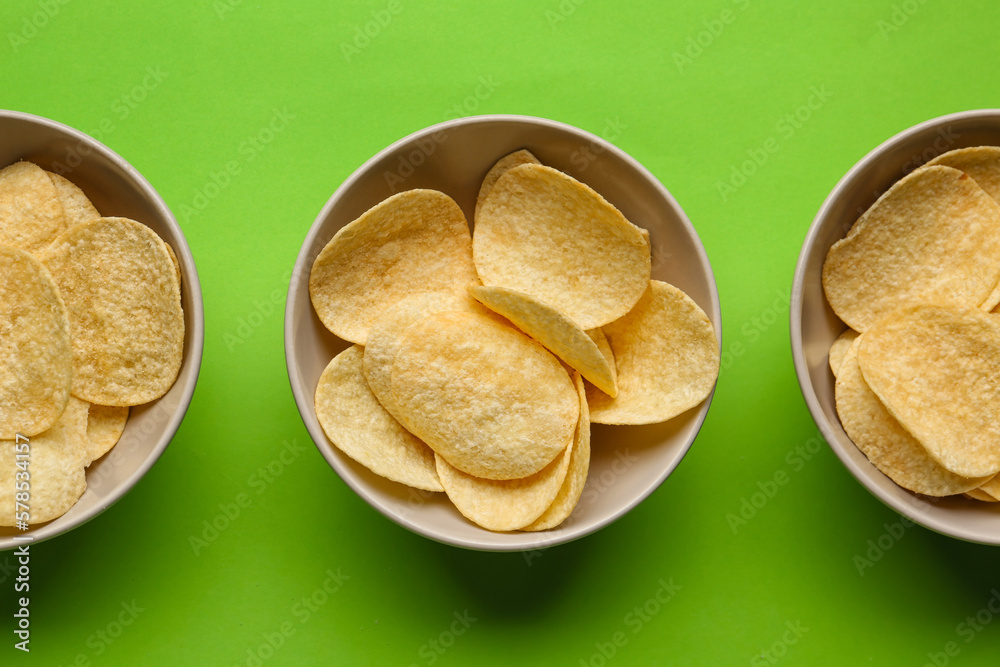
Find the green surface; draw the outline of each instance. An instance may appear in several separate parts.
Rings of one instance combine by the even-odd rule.
[[[877,144],[913,124],[950,112],[1000,106],[1000,9],[995,2],[903,0],[827,3],[737,0],[625,3],[566,0],[475,3],[215,1],[149,3],[6,0],[0,24],[0,107],[47,116],[99,137],[144,174],[177,214],[198,266],[205,301],[206,341],[201,376],[187,417],[162,459],[129,494],[95,521],[31,550],[31,654],[13,649],[14,557],[0,553],[0,664],[68,664],[619,665],[996,665],[1000,654],[1000,621],[988,608],[1000,588],[999,551],[907,526],[856,482],[825,445],[809,453],[817,432],[799,392],[789,351],[787,297],[800,244],[819,205],[844,172]],[[289,273],[306,231],[333,190],[376,150],[444,118],[478,113],[520,113],[553,118],[605,136],[647,166],[677,197],[701,236],[716,272],[724,319],[726,361],[706,424],[682,466],[645,503],[612,526],[578,542],[535,554],[484,554],[446,547],[409,533],[376,513],[342,483],[313,446],[297,414],[283,364],[282,311]],[[787,479],[748,522],[733,528],[726,519],[781,471]],[[226,529],[196,553],[190,540],[239,499],[250,500]],[[767,158],[743,184],[730,182],[734,169],[762,152]],[[228,183],[209,188],[233,164]]]

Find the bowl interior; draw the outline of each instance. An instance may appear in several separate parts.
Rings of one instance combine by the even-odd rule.
[[[15,538],[29,536],[36,542],[65,532],[96,516],[123,496],[152,465],[167,446],[178,427],[191,399],[201,362],[204,334],[202,303],[198,276],[189,248],[175,219],[159,195],[133,167],[105,146],[78,131],[47,119],[16,112],[0,111],[0,167],[25,159],[64,176],[81,188],[103,215],[132,218],[149,226],[171,246],[177,256],[182,275],[182,302],[185,318],[184,361],[177,380],[167,394],[154,402],[132,408],[125,430],[118,444],[105,456],[91,464],[87,470],[87,490],[78,502],[63,516],[23,532],[10,528],[0,528],[0,550],[12,548],[20,544]]]
[[[874,467],[843,430],[836,412],[834,394],[834,379],[828,363],[829,346],[846,327],[827,304],[821,281],[822,266],[830,246],[845,235],[860,214],[896,181],[934,157],[953,149],[983,145],[1000,145],[1000,110],[981,110],[950,115],[923,123],[899,134],[872,151],[847,173],[825,201],[810,228],[799,259],[793,285],[791,309],[791,334],[793,354],[799,382],[809,408],[827,441],[844,464],[868,490],[898,512],[935,531],[963,539],[988,544],[1000,544],[1000,505],[969,500],[959,497],[936,499],[912,493],[898,486]]]
[[[392,194],[412,188],[435,188],[451,196],[463,209],[471,225],[477,193],[484,175],[501,156],[526,147],[546,165],[558,168],[591,186],[635,223],[651,232],[653,278],[670,282],[687,292],[709,315],[721,340],[721,320],[717,290],[709,262],[695,231],[676,201],[646,169],[608,142],[575,128],[543,119],[514,116],[483,116],[447,122],[424,130],[399,141],[370,159],[335,192],[309,231],[293,271],[286,308],[285,345],[290,382],[300,412],[313,441],[342,479],[375,508],[402,526],[440,542],[481,550],[519,550],[541,548],[579,538],[615,520],[651,493],[679,463],[693,441],[705,417],[711,399],[665,424],[633,427],[593,425],[592,462],[586,487],[574,514],[559,528],[541,533],[491,533],[465,520],[442,494],[422,492],[379,478],[332,446],[316,419],[313,396],[318,379],[329,360],[348,345],[326,330],[313,311],[308,292],[308,276],[315,257],[337,230]]]

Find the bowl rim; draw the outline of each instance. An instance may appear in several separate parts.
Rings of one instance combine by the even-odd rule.
[[[0,109],[0,119],[12,119],[39,125],[66,136],[78,145],[86,146],[113,163],[127,176],[148,199],[166,224],[180,241],[180,247],[173,248],[182,267],[182,275],[190,290],[190,303],[184,305],[190,313],[191,326],[185,333],[186,341],[190,336],[191,354],[185,357],[183,364],[190,364],[190,379],[181,392],[160,438],[139,466],[96,506],[62,523],[61,516],[21,535],[0,538],[0,552],[47,540],[66,533],[88,522],[104,512],[126,495],[152,467],[170,444],[187,412],[200,374],[204,344],[204,309],[199,276],[186,238],[179,223],[159,193],[128,161],[97,139],[75,128],[42,116],[19,111]]]
[[[872,464],[853,460],[842,447],[841,436],[826,417],[814,388],[805,356],[802,335],[803,297],[807,266],[812,249],[816,245],[822,226],[836,202],[853,183],[857,176],[875,164],[887,154],[916,136],[955,122],[986,119],[994,119],[1000,127],[1000,109],[977,109],[948,114],[924,121],[901,131],[879,144],[854,164],[840,179],[824,200],[809,228],[799,253],[793,277],[789,318],[791,350],[798,384],[813,419],[828,445],[851,474],[875,497],[901,515],[937,533],[970,542],[994,546],[1000,545],[1000,535],[986,536],[979,532],[954,525],[917,509],[930,502],[908,491],[899,497],[886,493],[871,476]]]
[[[565,531],[557,537],[544,539],[545,533],[510,533],[525,536],[520,542],[497,544],[438,534],[414,521],[408,516],[401,516],[367,489],[341,470],[341,462],[333,457],[332,446],[324,446],[328,439],[318,425],[313,425],[302,409],[303,405],[312,406],[313,392],[296,381],[293,322],[295,305],[303,281],[299,273],[307,272],[306,261],[317,240],[323,222],[351,188],[377,164],[403,147],[438,133],[473,124],[516,123],[547,128],[573,135],[584,141],[598,146],[626,164],[651,185],[674,212],[696,247],[698,264],[709,287],[710,302],[704,309],[713,324],[721,352],[722,346],[722,315],[717,282],[706,251],[696,230],[682,207],[662,183],[644,166],[626,152],[609,141],[590,132],[562,122],[534,116],[515,114],[486,114],[449,119],[415,131],[393,142],[365,161],[334,191],[312,223],[299,250],[286,298],[284,333],[286,368],[293,395],[302,420],[314,444],[340,479],[359,496],[389,520],[415,533],[439,543],[470,550],[493,552],[513,552],[545,549],[577,540],[598,531],[622,517],[651,495],[673,472],[686,456],[701,430],[708,413],[718,382],[703,402],[693,409],[698,411],[691,423],[692,433],[674,461],[654,480],[619,509],[599,521]]]

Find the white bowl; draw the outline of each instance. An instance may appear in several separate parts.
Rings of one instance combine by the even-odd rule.
[[[689,294],[708,314],[721,341],[721,319],[718,294],[710,264],[694,228],[670,193],[640,164],[607,141],[573,127],[545,119],[517,116],[483,116],[453,120],[421,130],[389,146],[365,163],[335,191],[310,228],[296,262],[287,299],[285,321],[285,350],[290,383],[300,414],[314,442],[340,477],[374,508],[403,527],[440,542],[472,549],[502,551],[538,549],[580,538],[618,519],[652,493],[671,473],[691,446],[707,413],[711,398],[667,423],[640,427],[594,425],[590,475],[577,509],[561,527],[541,533],[494,533],[476,526],[462,517],[443,494],[421,492],[380,478],[336,449],[324,434],[314,411],[314,393],[319,377],[329,360],[348,345],[323,327],[310,304],[308,281],[313,260],[338,229],[393,193],[414,188],[440,189],[458,202],[471,222],[480,183],[488,170],[501,156],[526,147],[546,165],[558,168],[591,186],[622,211],[629,220],[649,230],[653,253],[653,277],[674,284]]]
[[[914,521],[939,533],[978,543],[1000,545],[1000,503],[987,503],[956,497],[937,499],[912,493],[900,487],[876,469],[853,443],[842,427],[835,409],[834,380],[827,357],[830,344],[846,327],[833,312],[826,301],[821,282],[822,266],[830,246],[845,235],[860,214],[897,180],[936,156],[953,149],[982,145],[1000,145],[1000,110],[977,110],[948,115],[919,124],[896,135],[870,152],[845,175],[823,203],[805,239],[795,272],[790,307],[791,345],[798,380],[807,404],[825,439],[849,471],[874,495],[891,508]]]
[[[191,253],[178,223],[162,199],[153,188],[129,163],[98,141],[74,129],[51,120],[20,112],[0,110],[0,168],[23,159],[61,174],[81,188],[103,215],[128,217],[149,226],[175,250],[182,274],[182,304],[185,316],[184,360],[176,382],[163,397],[146,405],[132,407],[124,433],[116,446],[87,469],[88,488],[78,502],[63,516],[24,532],[11,528],[0,528],[0,550],[15,548],[22,544],[48,539],[72,529],[97,516],[127,493],[151,467],[167,447],[179,426],[191,400],[200,367],[204,340],[204,317],[199,280]]]

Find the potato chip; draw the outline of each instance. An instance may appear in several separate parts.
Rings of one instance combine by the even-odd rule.
[[[616,373],[593,339],[567,315],[527,294],[509,288],[490,286],[471,286],[469,291],[479,302],[508,320],[525,333],[540,343],[572,368],[578,371],[599,389],[613,397],[617,395]]]
[[[650,278],[650,246],[638,228],[591,188],[563,173],[543,165],[525,164],[508,170],[497,180],[480,210],[473,239],[473,253],[476,269],[484,285],[506,287],[528,294],[563,312],[585,329],[598,327],[617,319],[629,311],[643,294]]]
[[[89,429],[89,414],[90,404],[73,396],[70,396],[65,409],[53,429],[61,429],[64,433],[67,442],[73,443],[68,449],[73,451],[80,455],[81,460],[86,461],[85,455],[88,450]]]
[[[835,388],[836,409],[845,431],[876,468],[899,485],[914,492],[937,497],[966,492],[976,488],[989,478],[980,477],[968,478],[949,472],[934,460],[925,449],[889,412],[865,381],[858,363],[858,344],[850,346],[839,368]],[[865,339],[873,330],[869,329],[859,340]]]
[[[998,202],[1000,202],[1000,147],[994,146],[980,146],[951,150],[929,161],[926,166],[942,165],[959,169],[974,179],[980,187]]]
[[[971,489],[963,494],[971,499],[986,502],[1000,502],[998,499],[979,489]]]
[[[1000,203],[1000,147],[994,146],[979,146],[952,150],[928,162],[927,166],[940,165],[949,166],[960,170],[972,177],[980,187],[996,201]],[[989,311],[1000,305],[1000,281],[993,291],[979,307],[984,310]]]
[[[438,191],[417,189],[399,193],[378,204],[338,231],[315,259],[310,275],[309,290],[313,305],[320,319],[331,332],[351,342],[365,344],[369,329],[382,311],[407,296],[436,291],[464,292],[466,285],[478,282],[472,260],[470,231],[463,212],[450,197]]]
[[[839,367],[846,355],[847,351],[860,334],[850,328],[841,333],[831,346],[828,357],[830,368],[836,378],[837,376]]]
[[[991,293],[980,305],[980,309],[989,312],[996,312],[996,308],[1000,305],[1000,282]]]
[[[17,247],[34,253],[40,251],[66,229],[66,218],[55,187],[44,170],[33,163],[22,161],[0,169],[0,244]]]
[[[29,523],[34,525],[46,522],[61,516],[73,506],[86,489],[85,467],[87,460],[87,403],[71,398],[57,422],[48,430],[29,439],[28,472],[30,476],[30,495],[28,505]],[[14,526],[16,522],[15,506],[16,476],[19,471],[15,440],[2,440],[0,444],[0,526]]]
[[[67,228],[79,223],[101,218],[100,214],[86,195],[71,181],[56,173],[46,172],[55,188],[56,193],[64,212]]]
[[[664,282],[651,280],[643,297],[628,314],[603,328],[614,355],[619,393],[615,399],[589,386],[587,392],[591,422],[606,424],[645,424],[665,421],[699,404],[711,393],[718,375],[720,363],[719,345],[711,322],[701,308],[681,290]]]
[[[315,394],[315,404],[317,417],[325,433],[336,447],[356,461],[382,477],[420,489],[431,491],[443,491],[436,471],[433,450],[406,430],[386,411],[369,388],[362,370],[362,360],[366,350],[355,344],[334,357],[321,375]]]
[[[398,413],[393,404],[390,390],[392,365],[400,342],[408,327],[434,313],[441,311],[471,309],[471,304],[475,302],[468,296],[462,297],[449,292],[428,292],[407,297],[386,309],[373,323],[368,332],[367,343],[364,347],[363,370],[368,385],[381,404],[393,415]]]
[[[478,219],[480,209],[488,194],[496,182],[505,172],[514,167],[524,164],[541,164],[539,160],[529,151],[525,149],[521,149],[505,156],[495,163],[485,176],[481,185],[477,198],[474,217]]]
[[[612,350],[606,336],[601,328],[594,328],[587,331],[588,336],[593,340],[602,354],[606,359],[615,381],[617,387],[617,375],[616,364]]]
[[[177,280],[178,286],[181,286],[182,282],[182,275],[178,259],[174,250],[169,244],[165,243],[165,246],[167,250],[174,268],[175,275]]]
[[[964,477],[992,477],[1000,468],[1000,319],[973,308],[953,308],[937,306],[912,306],[899,309],[875,323],[857,343],[859,364],[866,382],[900,424],[919,441],[933,459],[949,471]]]
[[[129,413],[129,407],[119,406],[106,406],[95,404],[89,404],[87,423],[88,457],[88,463],[98,459],[112,449],[118,441],[124,431]]]
[[[162,396],[174,383],[182,362],[184,335],[184,320],[175,270],[164,242],[149,227],[125,218],[103,218],[73,226],[61,235],[42,254],[41,259],[52,275],[68,308],[73,351],[73,395],[89,402],[121,406],[142,404]]]
[[[69,396],[72,379],[72,353],[67,309],[48,270],[31,253],[12,247],[0,246],[0,439],[13,440],[18,432],[29,437],[38,434],[52,426],[63,412]]]
[[[540,471],[523,479],[498,480],[482,479],[465,473],[451,465],[439,453],[436,457],[437,471],[447,495],[461,513],[476,524],[493,531],[511,531],[521,529],[538,519],[553,503],[562,488],[567,475],[573,443],[572,439],[565,449],[551,462]]]
[[[539,531],[553,528],[563,523],[572,513],[582,494],[589,471],[590,459],[590,426],[589,411],[587,406],[585,385],[580,374],[575,372],[574,379],[580,401],[580,416],[573,443],[570,449],[568,470],[564,482],[551,506],[536,520],[521,529],[527,531]]]
[[[982,484],[979,488],[979,490],[996,500],[1000,500],[1000,475],[997,475],[988,481]]]
[[[557,358],[531,338],[485,314],[452,311],[435,313],[410,326],[399,345],[391,373],[391,395],[401,423],[455,467],[471,475],[488,479],[511,479],[527,477],[547,466],[572,440],[579,416],[579,401],[571,379]]]
[[[896,183],[865,212],[846,236],[831,247],[823,267],[822,281],[829,303],[838,316],[854,330],[863,331],[881,316],[897,307],[924,304],[977,307],[989,297],[1000,277],[1000,206],[967,175],[951,167],[934,166],[918,169]]]

